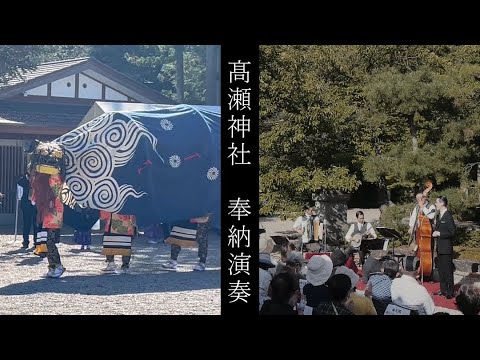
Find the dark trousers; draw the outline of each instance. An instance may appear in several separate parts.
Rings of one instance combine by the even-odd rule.
[[[38,229],[37,228],[36,220],[37,212],[36,207],[31,205],[26,204],[24,205],[22,204],[23,226],[23,246],[28,248],[29,242],[30,229],[33,227],[33,244],[36,245],[37,233]]]
[[[439,254],[437,259],[438,263],[438,269],[440,281],[440,291],[444,294],[451,296],[453,296],[454,284],[454,277],[453,272],[454,274],[453,255],[451,254]]]
[[[206,263],[208,244],[208,237],[206,236],[199,236],[198,238],[197,236],[198,248],[198,252],[199,262],[204,264]],[[181,250],[181,247],[175,244],[171,244],[171,259],[176,261]]]
[[[56,245],[55,238],[55,230],[53,229],[47,229],[47,239],[46,243],[47,249],[47,253],[48,267],[51,268],[55,268],[58,266],[62,265],[61,262],[60,256]]]
[[[123,255],[122,258],[122,268],[128,268],[129,266],[130,261],[131,257],[130,255],[128,256]],[[111,263],[109,262],[114,262],[114,255],[106,255],[106,262]]]
[[[55,243],[59,243],[61,238],[61,229],[59,228],[60,229],[55,229],[54,232],[54,239]]]

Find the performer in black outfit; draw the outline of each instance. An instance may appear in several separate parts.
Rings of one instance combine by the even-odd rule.
[[[442,295],[449,299],[453,297],[454,283],[453,246],[453,240],[456,229],[453,217],[447,208],[448,204],[447,198],[443,196],[439,196],[436,200],[435,205],[438,212],[435,223],[435,230],[432,235],[436,239],[438,268],[440,280],[440,292],[434,294],[437,295]]]
[[[22,210],[23,220],[23,248],[27,249],[29,245],[29,238],[30,230],[33,226],[33,245],[36,246],[37,232],[37,225],[36,221],[37,213],[36,206],[32,205],[30,195],[31,191],[31,187],[29,175],[29,170],[28,168],[26,174],[20,178],[17,184],[18,186],[18,193],[21,194],[20,205]]]

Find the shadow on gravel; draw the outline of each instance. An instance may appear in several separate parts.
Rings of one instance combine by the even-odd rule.
[[[29,249],[27,250],[26,250],[20,247],[20,248],[6,252],[2,254],[2,257],[5,257],[11,255],[23,254],[27,254],[31,252],[33,252],[34,251]]]
[[[27,282],[8,285],[0,289],[0,296],[5,295],[17,295],[41,293],[55,293],[70,294],[93,295],[114,295],[148,293],[174,292],[198,290],[211,289],[215,289],[219,288],[220,280],[220,270],[208,270],[204,272],[171,272],[159,271],[158,273],[142,274],[126,274],[115,275],[103,274],[88,276],[83,275],[75,276],[66,275],[69,269],[60,279],[44,279],[32,280]]]
[[[35,257],[31,257],[23,259],[15,265],[18,266],[33,266],[38,264],[42,262],[43,260],[43,258],[39,256],[33,256]]]

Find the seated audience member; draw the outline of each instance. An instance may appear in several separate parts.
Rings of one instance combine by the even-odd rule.
[[[273,277],[270,285],[271,293],[271,299],[265,301],[262,306],[260,311],[260,315],[297,315],[297,311],[294,308],[298,300],[298,283],[292,273],[284,272]]]
[[[344,266],[336,268],[335,274],[342,274],[346,275],[350,278],[351,282],[351,292],[348,300],[345,306],[355,315],[377,315],[377,313],[371,300],[372,299],[365,300],[365,296],[361,294],[356,294],[356,285],[359,280],[359,276],[350,269]]]
[[[355,262],[354,255],[355,250],[351,247],[345,250],[345,254],[346,258],[345,266],[349,268],[353,271],[358,274],[359,272],[359,270]]]
[[[328,287],[330,291],[331,295],[331,301],[321,303],[313,309],[312,314],[315,315],[354,315],[350,310],[346,308],[345,304],[349,297],[351,290],[351,280],[347,275],[343,274],[336,274],[328,280]]]
[[[287,257],[289,253],[296,250],[294,244],[290,242],[283,244],[280,251],[281,257],[280,261],[277,262],[277,265],[273,272],[275,274],[277,274],[281,272],[286,265]]]
[[[478,263],[474,263],[473,265],[472,263],[472,271],[466,276],[461,279],[454,287],[455,293],[459,293],[458,292],[461,286],[465,284],[468,285],[472,285],[477,287],[480,288],[480,274],[478,271]]]
[[[274,244],[271,238],[266,235],[266,231],[260,228],[259,231],[259,305],[261,306],[265,300],[269,298],[269,288],[273,275],[270,270],[275,267],[271,257],[271,253],[274,247]]]
[[[480,288],[473,285],[463,284],[460,288],[458,293],[455,299],[456,300],[456,304],[459,310],[465,315],[480,315]]]
[[[382,271],[373,273],[371,273],[365,291],[365,296],[369,297],[376,300],[388,303],[391,302],[391,286],[392,282],[396,277],[399,270],[399,265],[397,261],[393,260],[387,260],[383,262]]]
[[[269,253],[260,253],[259,256],[259,306],[263,305],[264,301],[269,299],[268,293],[269,293],[270,284],[272,279],[272,275],[267,270],[276,266],[272,263],[271,257]]]
[[[351,292],[348,300],[345,305],[353,314],[358,315],[377,315],[376,311],[371,300],[369,299],[365,299],[365,296],[355,293],[356,285],[360,278],[352,269],[345,266],[346,261],[348,257],[339,249],[335,249],[330,256],[333,263],[333,268],[331,276],[338,274],[344,274],[350,277],[351,283]]]
[[[405,259],[405,267],[402,271],[401,277],[396,278],[392,281],[391,294],[392,303],[404,308],[416,311],[420,315],[431,315],[434,313],[435,307],[433,300],[426,289],[417,282],[418,270],[420,265],[418,257],[408,256]]]
[[[363,271],[362,278],[363,282],[367,285],[369,278],[372,273],[377,273],[381,271],[382,266],[382,262],[372,256],[369,256],[365,261],[365,262],[362,268],[362,273]]]
[[[327,287],[326,283],[330,277],[333,267],[332,259],[326,255],[313,255],[310,259],[307,265],[307,272],[306,277],[307,283],[303,288],[303,293],[305,297],[307,306],[314,308],[323,302],[331,302],[332,299],[329,288]]]
[[[352,288],[355,288],[359,280],[359,276],[351,269],[345,266],[345,263],[347,259],[346,255],[345,255],[341,249],[337,249],[332,252],[330,257],[333,263],[333,267],[331,276],[342,273],[349,276],[351,280],[352,284]]]
[[[347,256],[343,251],[339,249],[335,249],[331,254],[330,257],[332,261],[333,267],[334,268],[341,266],[344,266],[347,260]]]
[[[285,266],[282,270],[282,272],[289,272],[293,274],[298,278],[296,279],[304,279],[305,277],[302,273],[302,271],[304,263],[304,259],[301,253],[297,251],[293,251],[289,253],[288,253]]]
[[[352,291],[348,299],[345,303],[345,307],[351,311],[355,315],[377,315],[377,312],[373,303],[371,299],[365,296]]]

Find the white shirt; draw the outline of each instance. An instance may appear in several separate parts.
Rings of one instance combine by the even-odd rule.
[[[363,225],[357,222],[351,225],[346,235],[345,234],[345,238],[347,241],[351,241],[352,239],[352,235],[355,229],[355,225],[359,231]],[[372,225],[370,223],[366,223],[367,225],[367,232],[372,238],[376,239],[377,237],[375,230],[374,230]]]
[[[435,308],[435,306],[432,298],[424,287],[417,282],[417,280],[410,276],[406,275],[403,275],[399,278],[392,280],[391,293],[392,302],[397,305],[407,308],[411,310],[416,310],[421,315],[433,315]]]
[[[442,218],[444,214],[447,210],[447,208],[442,208],[440,211],[440,218]]]
[[[299,230],[304,229],[304,225],[303,216],[298,216],[300,217],[297,217],[293,225],[293,229],[295,230]]]
[[[421,210],[422,211],[422,215],[426,216],[431,220],[433,220],[435,216],[435,205],[431,205],[427,202]],[[411,214],[409,222],[409,228],[413,228],[415,224],[417,216],[418,216],[417,211],[417,207],[416,205]]]
[[[21,199],[23,195],[23,187],[17,184],[17,199],[20,200],[21,200]]]
[[[308,239],[307,226],[307,221],[309,221],[312,217],[313,216],[308,216],[308,220],[303,220],[303,216],[299,216],[295,221],[293,225],[293,229],[297,231],[301,231],[302,230],[304,231],[302,235],[302,242],[307,244],[310,239]],[[319,221],[319,217],[315,215],[314,220],[315,221]]]

